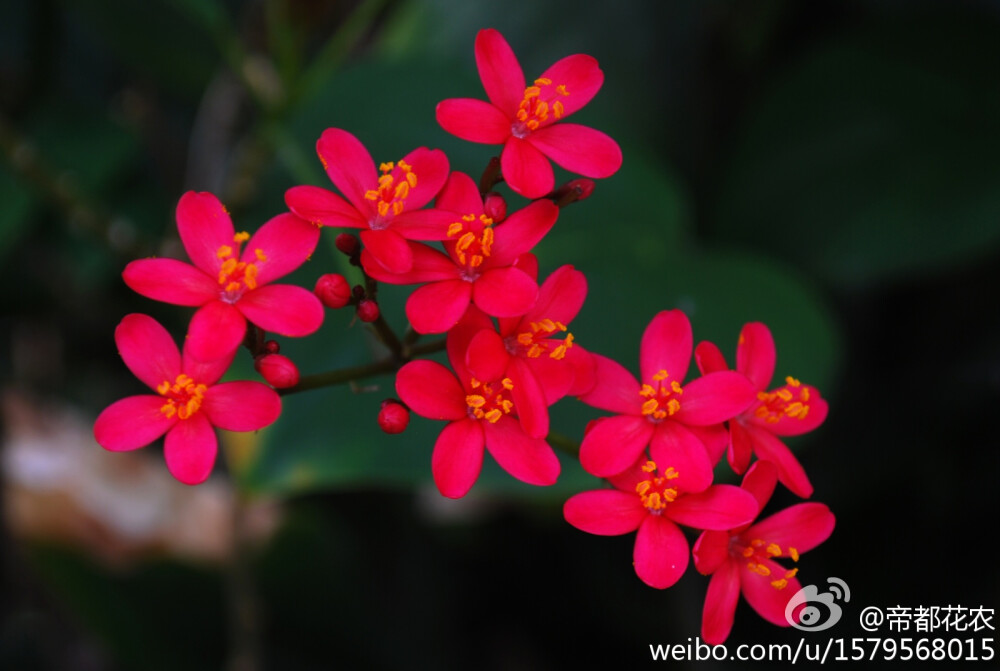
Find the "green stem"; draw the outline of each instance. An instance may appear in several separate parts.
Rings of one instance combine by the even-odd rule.
[[[579,443],[565,435],[555,432],[550,432],[547,437],[547,442],[553,447],[560,450],[569,455],[575,457],[579,456],[580,447]]]

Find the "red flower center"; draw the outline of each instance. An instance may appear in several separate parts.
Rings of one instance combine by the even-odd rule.
[[[511,127],[511,131],[514,136],[522,139],[548,120],[550,115],[558,121],[564,114],[564,107],[560,98],[570,95],[564,84],[554,85],[551,79],[545,78],[539,78],[534,81],[534,85],[527,87]]]
[[[160,411],[169,418],[177,417],[182,420],[186,419],[196,413],[201,406],[207,386],[203,384],[198,384],[184,373],[178,375],[173,383],[166,380],[157,387],[157,392],[166,398],[166,402],[161,406]]]
[[[679,478],[679,473],[672,467],[668,467],[661,476],[656,475],[657,468],[655,462],[648,461],[641,468],[643,472],[652,474],[649,479],[641,481],[636,485],[635,490],[640,497],[642,503],[652,514],[661,514],[663,509],[677,498],[678,492],[676,488],[666,486],[670,481]]]
[[[757,398],[761,403],[754,411],[755,416],[769,423],[777,423],[784,415],[800,420],[805,419],[809,411],[810,390],[804,386],[796,379],[790,376],[786,380],[786,385],[770,392],[758,391]]]
[[[220,299],[230,303],[236,303],[246,290],[256,289],[257,285],[258,264],[264,264],[268,259],[260,248],[255,249],[256,262],[247,262],[239,261],[241,244],[250,238],[247,232],[239,232],[234,237],[235,246],[223,245],[217,250],[217,257],[223,261],[218,276],[218,282],[222,288],[220,294]]]
[[[491,423],[496,423],[502,416],[511,412],[514,406],[513,401],[507,398],[507,394],[513,387],[512,381],[508,378],[503,378],[500,382],[500,388],[494,391],[493,385],[480,382],[475,378],[471,378],[472,393],[466,395],[466,400],[469,416],[475,419],[485,419]]]
[[[467,281],[474,281],[479,275],[478,269],[485,259],[491,255],[491,247],[494,241],[493,220],[484,214],[477,216],[473,214],[468,214],[463,216],[461,221],[452,222],[447,231],[448,237],[454,239],[453,256],[458,264],[465,267],[461,277]]]
[[[733,556],[741,557],[747,560],[746,568],[756,574],[766,578],[772,577],[772,570],[765,564],[766,560],[784,556],[790,557],[797,563],[799,556],[797,548],[789,546],[786,553],[777,543],[770,543],[758,538],[747,541],[741,536],[734,536],[730,543],[730,551]],[[788,580],[797,574],[798,568],[785,571],[784,576],[770,581],[771,586],[779,590],[783,589],[787,586]]]
[[[680,402],[678,397],[684,393],[678,380],[673,380],[666,384],[670,376],[667,371],[661,370],[651,379],[655,385],[643,384],[639,393],[641,397],[647,399],[643,403],[641,411],[650,421],[656,423],[676,413],[680,408]]]
[[[519,351],[529,358],[537,358],[546,352],[553,359],[560,360],[565,357],[567,350],[572,347],[574,338],[569,332],[563,341],[549,340],[554,334],[567,331],[567,327],[560,322],[545,318],[538,322],[529,322],[530,331],[523,332],[505,339],[505,344],[509,353],[515,356]]]
[[[378,189],[368,190],[365,194],[365,198],[375,203],[377,214],[376,218],[368,223],[372,230],[381,230],[387,227],[392,216],[402,213],[405,208],[405,201],[409,194],[410,189],[417,187],[417,176],[412,170],[411,166],[401,160],[395,164],[391,162],[380,164],[380,170],[383,174],[378,178]],[[400,170],[397,176],[401,179],[397,182],[392,173],[396,167]]]

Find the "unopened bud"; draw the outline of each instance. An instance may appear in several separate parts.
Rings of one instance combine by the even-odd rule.
[[[388,399],[383,401],[378,416],[378,423],[380,427],[385,433],[392,434],[397,434],[403,432],[406,428],[408,424],[410,414],[408,409],[398,401],[394,399]]]
[[[280,346],[278,342],[274,340],[269,340],[264,343],[263,349],[265,354],[277,354],[280,350]]]
[[[370,299],[362,299],[357,306],[357,314],[359,319],[364,322],[374,322],[379,318],[380,314],[379,308],[376,302]]]
[[[269,384],[276,388],[281,389],[295,386],[299,381],[299,372],[295,364],[286,356],[274,353],[257,357],[254,362],[255,368]]]
[[[326,307],[334,309],[342,308],[350,302],[351,296],[351,288],[345,277],[339,274],[332,273],[321,276],[317,281],[314,290],[314,292],[320,300]]]
[[[357,252],[359,245],[358,239],[353,235],[349,233],[339,233],[335,239],[335,245],[339,251],[348,256],[352,256]]]
[[[495,223],[500,223],[506,218],[507,210],[507,206],[505,198],[500,194],[495,192],[491,192],[486,195],[484,202],[484,214],[488,217]]]
[[[578,178],[565,183],[556,190],[552,196],[554,201],[557,206],[562,207],[571,203],[584,200],[593,193],[595,186],[594,180],[585,178]]]

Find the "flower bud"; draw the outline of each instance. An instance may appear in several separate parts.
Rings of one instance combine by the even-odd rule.
[[[380,314],[379,308],[376,302],[370,299],[362,299],[357,306],[357,314],[359,319],[364,322],[374,322],[379,318]]]
[[[398,401],[394,399],[386,399],[382,404],[378,416],[378,424],[383,431],[388,434],[395,434],[400,433],[405,430],[408,424],[410,414],[408,409]]]
[[[486,195],[484,202],[484,214],[488,217],[495,223],[500,223],[506,218],[507,210],[507,205],[504,197],[500,194],[495,192],[491,192]]]
[[[317,281],[315,287],[314,292],[320,300],[326,307],[334,309],[342,308],[350,302],[351,296],[351,288],[345,277],[339,274],[332,273],[321,276]]]
[[[349,233],[339,233],[335,239],[335,245],[339,251],[348,256],[352,256],[357,252],[359,245],[358,239],[353,235]]]
[[[280,352],[280,346],[278,342],[274,340],[269,340],[264,343],[263,349],[265,354],[276,354]]]
[[[595,186],[594,180],[585,178],[579,178],[568,181],[557,189],[552,196],[554,201],[557,206],[562,207],[571,203],[584,200],[593,193]]]
[[[276,388],[281,389],[295,386],[299,381],[299,372],[295,364],[287,357],[280,354],[272,353],[257,357],[254,363],[255,368],[267,382]]]

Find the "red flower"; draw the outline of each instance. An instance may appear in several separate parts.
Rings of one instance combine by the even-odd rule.
[[[722,644],[730,633],[740,592],[754,610],[768,621],[779,626],[790,626],[785,617],[785,609],[790,598],[799,591],[800,585],[796,577],[797,568],[788,569],[773,560],[786,556],[797,562],[800,555],[817,546],[829,537],[835,527],[835,518],[825,505],[817,503],[801,503],[785,509],[751,525],[744,524],[728,530],[707,530],[695,542],[693,553],[696,567],[700,573],[712,575],[703,609],[702,638],[709,644]],[[769,461],[757,461],[747,472],[741,488],[752,494],[762,510],[770,498],[777,480],[776,469]]]
[[[288,336],[304,336],[316,331],[322,323],[324,308],[313,293],[297,286],[269,284],[298,268],[315,249],[319,236],[317,227],[291,214],[280,215],[267,222],[251,237],[246,233],[235,233],[229,214],[215,196],[209,193],[188,192],[183,195],[177,207],[177,220],[180,237],[193,265],[175,259],[159,258],[132,261],[124,270],[123,277],[128,287],[147,297],[176,305],[201,306],[190,323],[190,354],[206,362],[231,356],[244,337],[247,319],[266,330]],[[241,253],[241,244],[248,243]]]
[[[484,144],[503,144],[501,167],[504,178],[513,190],[527,198],[538,198],[553,190],[554,176],[549,159],[570,171],[592,178],[605,178],[618,170],[623,159],[618,144],[605,134],[588,127],[560,122],[587,104],[603,84],[603,74],[594,58],[581,54],[571,55],[556,62],[528,87],[522,70],[511,48],[500,33],[490,28],[478,32],[475,45],[476,62],[489,102],[473,99],[447,99],[438,104],[436,111],[437,120],[446,131],[463,139]]]
[[[374,279],[392,284],[428,283],[412,292],[406,303],[406,313],[413,328],[420,333],[441,333],[449,330],[462,318],[471,302],[490,315],[498,317],[518,317],[526,313],[536,301],[538,288],[534,277],[523,268],[523,256],[551,229],[558,217],[559,209],[550,200],[537,201],[510,215],[500,224],[495,225],[483,212],[483,202],[472,178],[463,173],[453,172],[437,201],[438,209],[452,211],[445,254],[421,244],[411,243],[413,265],[409,272],[393,274],[382,269],[373,261],[368,248],[362,252],[362,265]]]
[[[440,240],[445,238],[451,215],[433,210],[420,210],[438,193],[448,176],[448,161],[443,152],[420,147],[411,152],[398,162],[381,163],[377,172],[371,155],[356,137],[344,130],[331,128],[324,131],[317,143],[317,153],[330,179],[347,200],[325,189],[312,186],[296,186],[286,192],[286,203],[293,212],[306,219],[326,226],[361,228],[360,237],[371,256],[389,272],[399,273],[408,271],[412,264],[412,256],[406,240]]]
[[[778,479],[795,494],[807,499],[812,493],[813,489],[801,465],[788,448],[777,436],[789,436],[803,434],[816,428],[827,418],[828,404],[814,387],[803,384],[791,377],[786,377],[786,384],[771,391],[767,391],[774,373],[776,354],[773,338],[768,328],[762,323],[748,323],[743,327],[738,341],[736,370],[746,376],[757,390],[756,401],[728,423],[729,434],[727,458],[735,473],[743,473],[749,464],[752,453],[756,453],[759,459],[770,461],[778,468]],[[696,359],[702,372],[723,371],[729,368],[717,346],[709,342],[701,342],[696,349]]]
[[[514,385],[512,392],[522,424],[529,435],[542,438],[549,433],[548,407],[566,395],[579,395],[590,391],[594,384],[594,363],[589,353],[576,344],[567,326],[578,313],[586,296],[587,286],[584,275],[568,264],[554,271],[540,287],[535,305],[522,317],[499,318],[499,332],[493,328],[483,329],[472,338],[466,357],[466,363],[470,371],[480,379],[510,378]]]
[[[583,531],[598,535],[621,535],[637,530],[634,552],[634,565],[638,577],[649,586],[660,589],[670,587],[682,576],[689,562],[688,542],[678,524],[703,529],[726,529],[749,522],[758,512],[757,502],[752,495],[732,485],[714,485],[692,494],[686,487],[685,472],[670,467],[657,469],[656,463],[642,458],[627,471],[611,480],[616,489],[593,490],[574,495],[564,505],[564,518],[573,526]],[[594,429],[606,423],[606,419],[596,423]]]
[[[435,443],[432,459],[432,471],[435,482],[442,495],[452,498],[464,497],[480,474],[485,447],[505,471],[521,481],[536,485],[549,485],[555,483],[560,471],[560,463],[550,445],[543,438],[534,438],[526,434],[516,416],[517,408],[511,393],[513,383],[509,378],[481,381],[470,374],[464,364],[466,348],[472,335],[487,326],[488,318],[476,312],[449,333],[447,345],[449,358],[455,374],[437,362],[420,360],[407,363],[397,372],[396,389],[401,400],[414,412],[426,418],[448,421]]]
[[[217,438],[212,426],[231,431],[254,431],[271,424],[281,413],[281,401],[276,391],[254,380],[217,383],[230,364],[233,356],[206,362],[191,357],[187,348],[182,356],[173,340],[164,328],[151,317],[139,313],[125,316],[115,331],[116,344],[127,367],[157,394],[136,395],[117,401],[104,410],[95,421],[94,434],[98,444],[111,451],[132,450],[146,445],[166,434],[164,450],[168,468],[174,477],[185,484],[196,484],[206,480],[213,466],[217,451]],[[191,346],[193,336],[188,336],[187,344]]]
[[[702,427],[720,423],[742,411],[754,400],[754,389],[744,375],[729,371],[711,373],[681,386],[689,367],[693,343],[690,322],[680,309],[658,313],[645,330],[641,341],[640,366],[642,385],[623,367],[613,360],[594,354],[597,381],[593,390],[580,398],[589,405],[621,414],[603,420],[584,436],[580,452],[581,463],[585,470],[600,477],[613,476],[634,463],[648,444],[653,462],[670,464],[686,475],[689,491],[699,491],[711,484],[713,464],[702,441],[692,427]]]

